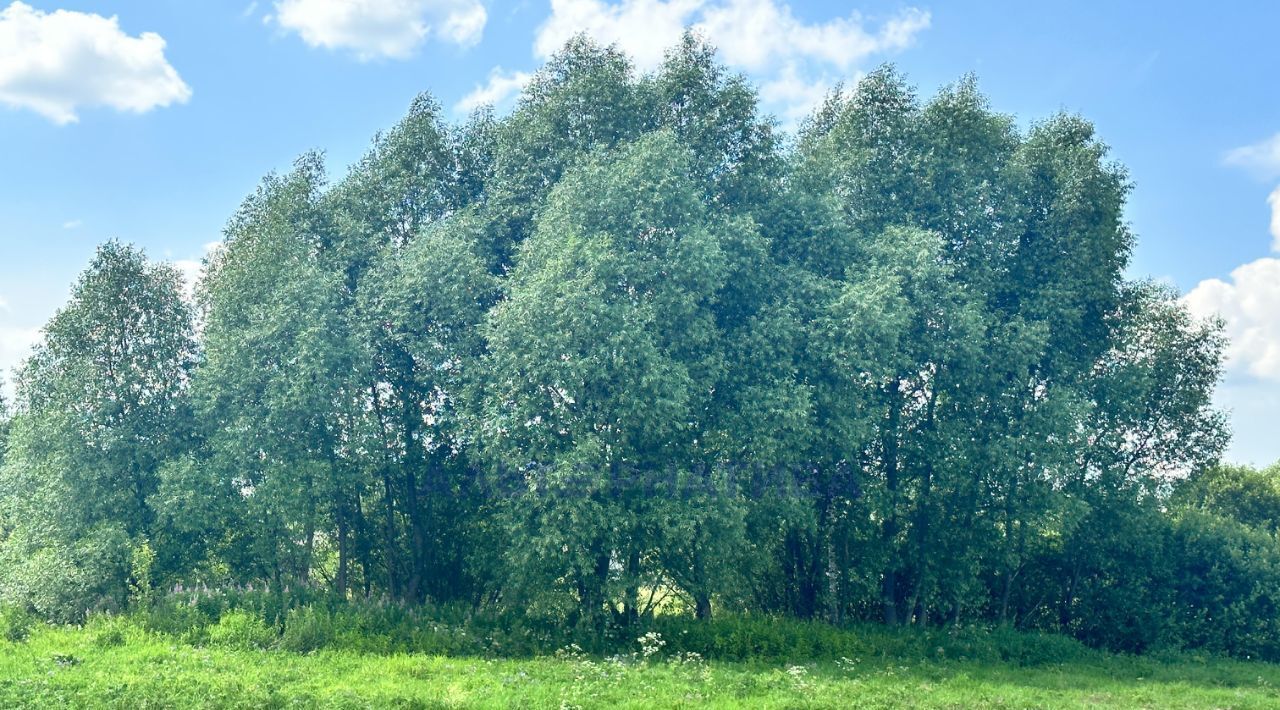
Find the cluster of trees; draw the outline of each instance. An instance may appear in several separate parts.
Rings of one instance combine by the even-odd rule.
[[[233,216],[190,304],[175,270],[117,242],[102,247],[18,376],[0,484],[0,598],[64,619],[179,583],[327,586],[338,594],[499,607],[556,623],[602,630],[675,605],[701,617],[722,609],[919,625],[986,621],[1064,630],[1095,642],[1136,649],[1165,640],[1256,653],[1279,626],[1276,475],[1213,466],[1226,439],[1224,420],[1210,405],[1224,346],[1217,324],[1194,321],[1167,288],[1123,278],[1133,239],[1121,217],[1129,182],[1085,120],[1062,114],[1022,130],[965,79],[924,101],[888,66],[830,97],[792,138],[779,134],[748,83],[717,65],[711,48],[689,35],[653,74],[639,75],[619,51],[576,38],[535,76],[509,117],[481,112],[457,126],[426,96],[339,181],[328,185],[321,155],[303,155],[288,174],[269,176]]]

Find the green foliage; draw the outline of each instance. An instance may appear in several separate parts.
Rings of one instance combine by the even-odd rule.
[[[740,659],[869,657],[875,650],[840,628],[875,621],[916,627],[876,641],[918,657],[1026,664],[1073,658],[1079,647],[1035,632],[1063,632],[1092,646],[1137,652],[1181,647],[1277,659],[1280,491],[1276,472],[1216,466],[1228,432],[1212,401],[1226,344],[1219,323],[1195,321],[1171,290],[1124,279],[1134,241],[1123,220],[1129,180],[1087,120],[1062,114],[1027,127],[993,110],[970,76],[925,98],[890,66],[834,92],[791,141],[779,134],[748,82],[715,62],[715,50],[690,32],[653,72],[640,76],[620,50],[575,37],[534,76],[509,116],[483,110],[458,126],[425,94],[334,184],[318,152],[301,156],[287,173],[267,176],[231,218],[189,305],[175,270],[114,241],[100,248],[19,375],[13,411],[0,402],[0,602],[57,622],[131,608],[149,630],[216,648],[544,655],[572,643],[591,652],[628,654],[650,632],[649,652]],[[95,618],[109,651],[132,643]]]
[[[121,615],[97,613],[89,616],[84,625],[84,629],[94,647],[98,649],[109,649],[124,646],[132,637],[136,637],[140,630],[134,625],[128,617]]]
[[[215,621],[214,617],[198,605],[177,597],[169,596],[154,600],[150,606],[138,612],[143,628],[150,632],[165,634],[176,637],[188,643],[201,644],[208,640],[208,629]]]
[[[90,612],[117,611],[123,609],[128,597],[127,581],[131,547],[125,534],[117,528],[102,527],[90,531],[74,542],[36,545],[29,539],[15,535],[7,540],[0,558],[5,573],[4,584],[0,591],[0,601],[33,611],[47,620],[65,623],[83,621]]]
[[[223,614],[216,624],[209,627],[207,631],[207,641],[209,645],[241,650],[267,649],[273,647],[280,639],[275,629],[267,625],[263,620],[247,611],[236,609]]]
[[[1202,468],[1177,485],[1171,497],[1171,503],[1178,508],[1198,510],[1238,521],[1243,525],[1272,532],[1280,531],[1280,463],[1260,470],[1249,466],[1236,466],[1224,465]]]
[[[35,623],[31,614],[24,609],[12,605],[0,605],[0,638],[12,643],[19,643],[27,639]]]
[[[130,573],[128,582],[129,590],[129,600],[132,604],[145,606],[149,605],[154,592],[153,571],[156,559],[155,552],[145,538],[131,550],[130,561]]]
[[[120,608],[128,599],[131,550],[155,527],[155,512],[147,500],[156,489],[160,465],[190,445],[191,419],[186,393],[196,355],[191,312],[182,295],[181,276],[169,265],[149,263],[140,251],[111,241],[100,248],[72,291],[71,301],[47,324],[44,341],[19,371],[19,410],[0,477],[0,598],[33,609],[49,618],[66,621],[82,619],[89,610]]]

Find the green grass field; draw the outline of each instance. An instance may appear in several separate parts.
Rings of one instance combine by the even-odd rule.
[[[223,707],[234,708],[307,707],[370,708],[501,707],[686,707],[1039,708],[1043,707],[1280,708],[1280,665],[1173,655],[1163,659],[1090,654],[1078,661],[1021,666],[1011,663],[881,657],[786,663],[724,663],[677,657],[643,659],[639,653],[609,660],[562,654],[557,658],[492,659],[404,654],[378,655],[326,650],[307,655],[280,650],[238,650],[188,645],[168,636],[122,625],[105,629],[36,627],[24,642],[0,642],[0,707]]]

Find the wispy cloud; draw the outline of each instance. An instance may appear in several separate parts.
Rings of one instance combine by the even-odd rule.
[[[11,379],[7,375],[30,355],[32,347],[40,341],[41,333],[40,328],[31,328],[21,327],[0,323],[0,378],[11,388]]]
[[[462,113],[470,112],[482,106],[500,106],[519,93],[533,76],[529,73],[517,71],[508,72],[499,67],[495,67],[491,72],[486,82],[477,86],[457,103],[455,110]]]
[[[474,45],[480,39],[487,21],[487,12],[480,0],[279,0],[274,4],[275,14],[264,19],[300,36],[308,46],[351,52],[360,61],[410,58],[429,38],[462,46]]]
[[[910,7],[876,20],[857,13],[813,23],[798,17],[787,2],[780,0],[623,0],[617,3],[600,0],[551,0],[551,16],[539,27],[534,40],[534,55],[547,59],[574,35],[584,32],[602,43],[615,44],[633,58],[641,72],[658,68],[666,50],[675,45],[686,27],[691,27],[718,47],[722,59],[732,68],[748,72],[761,83],[763,103],[789,123],[808,113],[835,83],[854,79],[863,63],[875,56],[892,54],[912,46],[932,21],[930,12]]]
[[[1235,148],[1227,152],[1224,158],[1226,164],[1244,168],[1263,177],[1269,178],[1280,176],[1280,132],[1269,138],[1253,144]]]

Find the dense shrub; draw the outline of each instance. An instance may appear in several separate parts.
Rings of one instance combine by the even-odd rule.
[[[648,627],[660,633],[667,642],[666,651],[675,655],[692,652],[707,658],[740,661],[798,662],[807,659],[837,660],[843,658],[894,658],[909,657],[993,662],[998,661],[1024,665],[1059,663],[1092,656],[1093,652],[1076,640],[1057,634],[1019,632],[1006,627],[947,629],[892,628],[874,624],[860,624],[846,629],[819,622],[807,622],[756,616],[725,616],[704,622],[681,617],[659,617]]]
[[[131,638],[145,634],[145,630],[128,616],[116,614],[96,613],[89,616],[84,627],[94,646],[103,649],[120,647],[126,644]]]
[[[216,620],[190,600],[174,597],[166,597],[156,601],[148,608],[140,611],[143,625],[149,631],[180,637],[189,643],[203,643],[207,638],[207,629]]]
[[[207,614],[189,599],[163,598],[142,618],[145,628],[187,641],[243,649],[275,647],[304,655],[325,649],[380,654],[410,653],[451,656],[520,657],[554,654],[569,647],[602,656],[640,654],[642,637],[658,638],[657,657],[682,657],[690,653],[709,660],[795,663],[812,660],[920,658],[1039,665],[1091,658],[1095,653],[1074,639],[1057,634],[1017,631],[1008,627],[894,628],[865,623],[840,628],[824,622],[751,615],[723,614],[705,621],[686,615],[658,615],[628,627],[614,627],[602,635],[565,627],[542,627],[520,615],[491,613],[458,606],[412,606],[378,600],[344,600],[321,595],[293,605],[270,593],[234,591],[201,594],[200,603],[217,613]],[[275,616],[282,602],[287,609],[283,617]]]
[[[1180,516],[1172,526],[1169,552],[1174,564],[1170,584],[1175,600],[1168,619],[1171,642],[1181,647],[1206,650],[1246,658],[1280,660],[1280,548],[1275,533],[1213,514],[1190,511]]]
[[[0,567],[3,571],[3,582],[0,586],[0,601],[30,610],[49,621],[64,623],[80,623],[92,612],[122,610],[126,606],[128,598],[127,582],[131,547],[127,538],[119,529],[107,526],[97,529],[87,536],[68,545],[37,546],[33,541],[10,539],[7,545],[0,547]]]
[[[207,634],[208,643],[212,645],[243,650],[266,649],[275,645],[279,639],[275,629],[269,626],[263,619],[244,610],[236,609],[223,614],[216,624],[208,627]]]
[[[12,642],[20,642],[26,640],[34,623],[33,616],[24,609],[10,605],[0,605],[0,638]]]

